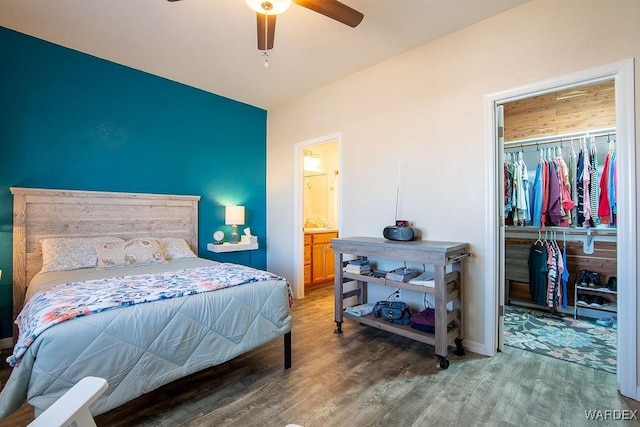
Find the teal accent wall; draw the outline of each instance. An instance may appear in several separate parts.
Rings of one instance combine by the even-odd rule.
[[[228,236],[231,228],[224,225],[224,204],[246,205],[246,223],[262,243],[266,240],[266,111],[258,108],[88,55],[0,27],[0,268],[3,272],[0,282],[0,337],[11,337],[12,223],[12,197],[9,190],[12,186],[46,188],[200,195],[199,216],[199,256],[226,262],[236,262],[266,269],[266,252],[263,243],[260,250],[217,255],[207,251],[206,246],[215,230],[222,229]]]

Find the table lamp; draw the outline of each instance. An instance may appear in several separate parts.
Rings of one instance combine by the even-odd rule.
[[[237,225],[244,225],[245,217],[245,206],[225,206],[225,224],[232,226],[231,238],[230,243],[233,244],[237,244],[239,240],[237,230]]]

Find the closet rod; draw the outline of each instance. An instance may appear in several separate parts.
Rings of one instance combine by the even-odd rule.
[[[548,137],[534,138],[516,141],[506,142],[503,143],[503,148],[508,149],[518,148],[528,146],[534,146],[548,144],[557,144],[565,141],[569,142],[574,139],[589,136],[598,137],[614,135],[616,134],[616,128],[609,128],[605,129],[601,129],[592,131],[587,131],[569,134],[557,135]]]
[[[505,226],[505,232],[517,232],[541,234],[544,235],[545,232],[555,232],[558,234],[562,233],[569,234],[581,234],[579,235],[590,233],[594,234],[611,235],[617,234],[617,229],[614,227],[600,228],[602,227],[570,227],[548,226],[544,228],[513,226]]]

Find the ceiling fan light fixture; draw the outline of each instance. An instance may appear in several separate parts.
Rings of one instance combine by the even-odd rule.
[[[285,12],[290,6],[292,2],[291,0],[245,0],[248,6],[253,10],[258,13],[269,15],[276,15]]]

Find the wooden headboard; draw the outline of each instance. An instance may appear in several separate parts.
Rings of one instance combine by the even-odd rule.
[[[41,239],[55,237],[83,237],[112,236],[127,239],[139,237],[181,237],[187,241],[196,254],[198,253],[198,202],[201,196],[190,196],[109,192],[20,188],[12,187],[11,192],[14,198],[13,229],[13,313],[15,319],[22,308],[27,287],[34,275],[39,272],[42,266]]]

